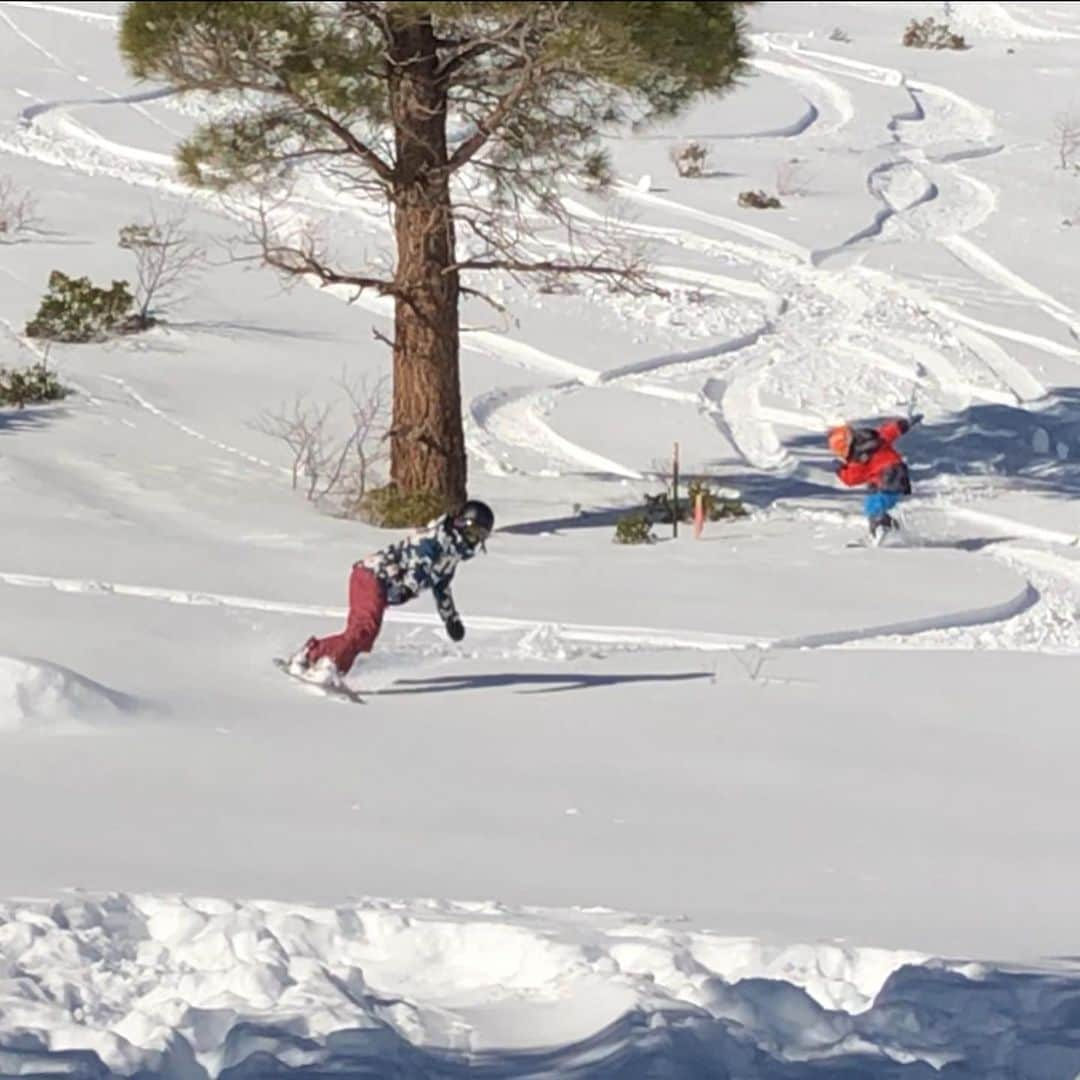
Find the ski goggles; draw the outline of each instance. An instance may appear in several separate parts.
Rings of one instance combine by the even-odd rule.
[[[459,530],[461,534],[471,546],[480,547],[486,551],[486,547],[485,542],[490,534],[490,530],[477,523],[469,522],[461,526]]]

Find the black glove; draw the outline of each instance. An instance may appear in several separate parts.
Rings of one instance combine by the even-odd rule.
[[[465,636],[465,628],[460,618],[456,616],[454,616],[446,621],[445,627],[448,637],[454,642],[459,642],[463,640]]]

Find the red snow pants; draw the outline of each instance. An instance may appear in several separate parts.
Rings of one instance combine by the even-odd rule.
[[[359,653],[370,653],[381,629],[386,603],[381,584],[369,569],[359,563],[353,567],[349,582],[349,608],[346,629],[339,634],[315,640],[307,652],[307,660],[311,664],[325,656],[330,657],[341,674],[347,674]]]

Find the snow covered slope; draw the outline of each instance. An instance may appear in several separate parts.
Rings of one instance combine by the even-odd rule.
[[[300,394],[331,403],[339,376],[385,374],[386,305],[278,283],[271,275],[216,258],[164,324],[135,339],[50,352],[74,394],[59,404],[0,415],[0,1075],[322,1076],[915,1077],[1070,1077],[1080,1073],[1075,956],[1076,697],[1080,659],[1080,287],[1074,233],[1080,178],[1056,167],[1053,117],[1074,107],[1075,5],[952,3],[969,51],[925,54],[899,46],[908,19],[942,14],[937,4],[765,3],[754,9],[754,77],[731,97],[703,103],[672,127],[610,140],[620,182],[612,203],[568,187],[565,200],[586,230],[605,220],[651,248],[670,299],[619,297],[586,280],[564,295],[497,283],[514,325],[469,310],[463,372],[472,490],[495,506],[501,529],[454,585],[469,637],[449,644],[427,600],[391,613],[377,652],[352,675],[365,706],[330,701],[282,678],[269,660],[341,622],[347,568],[388,535],[317,511],[290,489],[288,454],[255,421]],[[118,3],[0,4],[0,173],[38,196],[41,231],[0,248],[0,365],[31,363],[40,347],[21,336],[54,268],[107,281],[131,273],[116,230],[147,210],[182,211],[211,250],[237,233],[235,213],[177,183],[170,152],[206,106],[129,80],[114,48]],[[838,490],[821,435],[831,421],[917,412],[927,420],[903,442],[915,476],[904,547],[849,550],[862,529],[858,495]],[[678,440],[684,464],[744,493],[751,517],[641,549],[610,543],[617,514],[660,486],[653,473]],[[375,256],[390,249],[384,218],[310,184],[297,211],[326,220],[347,249]],[[711,146],[713,175],[680,180],[667,151],[687,135]],[[740,209],[738,192],[784,183],[783,210]]]

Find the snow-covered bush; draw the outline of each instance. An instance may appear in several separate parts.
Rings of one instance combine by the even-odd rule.
[[[654,543],[655,538],[652,532],[652,523],[644,513],[636,512],[625,515],[618,520],[615,531],[614,542],[620,544],[629,545]]]
[[[68,391],[60,382],[55,372],[49,369],[45,360],[23,369],[0,368],[0,406],[9,406],[21,408],[29,404],[45,403],[61,399],[67,395]]]
[[[902,39],[902,44],[907,47],[942,50],[963,50],[968,47],[963,36],[953,32],[949,24],[938,22],[932,17],[921,20],[913,20],[908,24]]]
[[[404,493],[395,484],[391,483],[382,487],[370,489],[351,506],[351,514],[370,524],[387,528],[403,528],[425,525],[446,512],[448,508],[443,497],[433,492]]]
[[[779,198],[768,195],[762,190],[741,192],[738,197],[738,205],[742,207],[765,209],[782,208],[782,204]]]
[[[838,27],[833,29],[829,36],[829,40],[832,41],[845,44],[850,44],[852,39],[842,28]]]
[[[131,330],[131,315],[134,299],[126,281],[114,281],[110,289],[97,288],[87,277],[71,278],[59,271],[52,271],[49,280],[49,288],[34,319],[27,324],[25,331],[28,337],[71,343],[83,343],[103,340],[111,334]]]
[[[709,155],[709,148],[694,139],[683,144],[672,148],[670,155],[678,173],[682,177],[701,177],[704,173]]]

